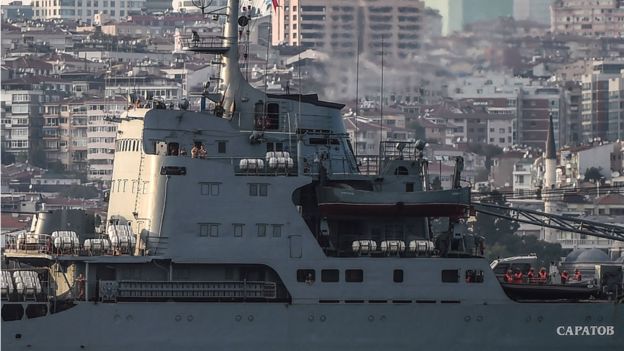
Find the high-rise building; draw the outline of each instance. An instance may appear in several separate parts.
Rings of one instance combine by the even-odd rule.
[[[580,82],[576,81],[566,81],[562,83],[562,101],[559,129],[559,138],[561,146],[574,146],[579,145],[582,141],[581,114],[582,91]]]
[[[621,70],[624,69],[624,61],[595,61],[593,64],[593,69],[591,73],[582,75],[582,133],[583,141],[588,141],[597,138],[604,140],[609,140],[614,136],[610,133],[616,133],[618,124],[615,120],[614,114],[613,126],[616,130],[610,130],[610,109],[609,103],[610,79],[616,79],[621,77]],[[619,84],[613,83],[613,91],[619,90]],[[620,107],[617,107],[618,112]]]
[[[33,164],[45,167],[43,123],[43,106],[45,102],[58,100],[67,95],[71,88],[69,83],[57,78],[38,76],[27,76],[2,81],[2,146],[4,151],[12,154],[19,158],[27,159]]]
[[[114,156],[117,125],[115,121],[127,107],[127,100],[119,97],[106,99],[95,98],[71,99],[51,102],[44,104],[44,114],[43,139],[48,166],[56,163],[64,169],[87,174],[89,181],[110,181],[112,176],[113,156]]]
[[[283,44],[317,49],[331,54],[333,58],[354,58],[360,47],[359,52],[379,56],[382,50],[389,59],[399,59],[411,57],[418,52],[422,42],[422,33],[424,24],[424,3],[419,0],[371,0],[364,2],[355,2],[351,0],[283,0],[276,9],[272,21],[272,45]]]
[[[425,0],[425,5],[439,11],[443,18],[443,27],[442,29],[443,35],[448,35],[454,32],[463,30],[465,25],[484,20],[491,20],[500,17],[513,16],[513,0],[498,0],[494,1],[490,0]]]
[[[602,0],[598,1],[578,0],[555,0],[551,6],[551,31],[560,34],[580,35],[594,37],[620,37],[624,36],[624,2],[621,0]]]
[[[555,136],[559,135],[559,123],[561,100],[561,92],[559,87],[540,87],[528,86],[522,88],[520,99],[518,119],[517,125],[518,131],[518,140],[519,144],[527,145],[532,147],[544,149],[544,142],[547,138],[549,127],[549,117],[552,116]]]
[[[96,14],[103,15],[111,19],[118,20],[127,16],[133,13],[140,13],[141,9],[145,8],[147,0],[52,0],[33,0],[32,3],[35,19],[57,19],[78,20],[86,22],[91,22]]]
[[[526,20],[544,24],[549,25],[550,23],[550,5],[553,0],[513,0],[513,15],[514,19],[519,20]]]
[[[608,90],[609,88],[608,99],[609,103],[608,122],[608,128],[607,139],[610,141],[620,140],[621,142],[624,135],[624,72],[621,71],[620,75],[621,76],[609,79],[609,83]]]

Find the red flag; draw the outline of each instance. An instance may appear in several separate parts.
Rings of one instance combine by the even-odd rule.
[[[274,6],[274,10],[275,12],[278,6],[279,8],[279,5],[278,0],[272,0],[273,8]]]

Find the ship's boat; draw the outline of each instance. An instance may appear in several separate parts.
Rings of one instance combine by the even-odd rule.
[[[504,286],[484,258],[484,238],[470,226],[471,188],[462,180],[463,160],[457,157],[450,187],[434,191],[424,142],[413,140],[382,140],[376,155],[356,155],[341,115],[342,104],[320,100],[316,94],[270,94],[252,87],[240,71],[239,41],[246,42],[253,6],[247,5],[241,15],[239,1],[229,0],[227,6],[210,13],[225,25],[223,33],[182,34],[176,39],[187,53],[217,55],[221,74],[201,95],[199,111],[191,111],[187,100],[173,108],[160,102],[133,100],[118,122],[114,162],[105,232],[97,232],[74,222],[89,217],[78,211],[57,216],[53,213],[36,214],[31,232],[15,236],[3,253],[2,294],[2,350],[122,350],[145,351],[176,350],[447,350],[512,351],[527,350],[618,350],[624,343],[624,312],[621,267],[600,267],[595,292],[573,287],[534,287]],[[326,7],[276,1],[275,12],[291,11],[323,20]],[[375,11],[396,11],[404,17],[421,18],[422,13],[404,8],[404,0],[385,3]],[[355,15],[343,1],[334,5],[345,20]]]

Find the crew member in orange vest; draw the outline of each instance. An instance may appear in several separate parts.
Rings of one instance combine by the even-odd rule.
[[[565,269],[561,274],[561,284],[566,284],[569,278],[569,274]]]
[[[545,268],[543,266],[538,273],[538,280],[540,284],[544,284],[546,283],[548,278],[548,274]]]
[[[504,281],[507,283],[511,283],[513,282],[513,278],[512,271],[508,269],[504,276]]]
[[[527,278],[529,283],[532,283],[534,279],[535,275],[534,277],[534,270],[532,267],[529,270],[528,274],[527,272]]]
[[[579,281],[583,280],[582,279],[582,275],[580,271],[578,270],[580,269],[576,269],[575,272],[574,276],[574,280]]]
[[[517,269],[514,275],[514,283],[519,284],[523,283],[523,275],[522,271],[518,270]]]

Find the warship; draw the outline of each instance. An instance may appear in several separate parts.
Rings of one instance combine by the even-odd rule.
[[[624,344],[624,306],[621,299],[621,273],[609,275],[616,284],[603,284],[589,296],[549,296],[514,290],[510,295],[483,256],[483,238],[467,229],[466,220],[471,214],[471,189],[461,185],[462,158],[457,159],[452,189],[432,190],[422,142],[382,142],[378,157],[363,160],[355,156],[340,113],[343,105],[319,100],[316,95],[268,94],[249,85],[239,68],[239,31],[248,21],[239,15],[239,1],[229,0],[223,37],[183,39],[185,49],[193,52],[220,55],[223,75],[215,107],[209,110],[172,109],[159,105],[146,109],[137,104],[123,114],[119,123],[105,234],[82,234],[68,226],[45,234],[47,214],[36,215],[31,232],[18,235],[4,247],[2,281],[2,350],[362,350],[587,350],[619,350]],[[434,232],[432,219],[444,219],[445,230]]]

